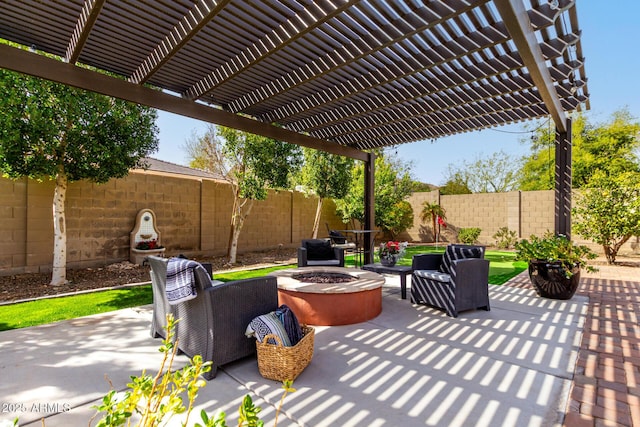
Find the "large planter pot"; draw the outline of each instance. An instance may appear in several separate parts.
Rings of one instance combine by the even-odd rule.
[[[577,264],[573,266],[570,277],[567,277],[565,266],[558,262],[536,261],[530,261],[528,270],[530,279],[539,296],[546,298],[564,300],[570,299],[575,293],[579,285],[580,275],[580,268]]]

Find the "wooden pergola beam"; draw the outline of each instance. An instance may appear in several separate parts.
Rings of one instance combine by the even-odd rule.
[[[516,46],[524,64],[527,68],[536,87],[559,131],[566,132],[566,116],[559,97],[554,87],[554,83],[546,64],[528,15],[522,0],[493,0],[513,41]]]
[[[185,99],[157,90],[103,74],[24,50],[0,44],[0,67],[110,96],[211,123],[228,127],[306,147],[316,149],[366,162],[370,159],[368,153],[349,147],[294,132],[287,129],[258,121]]]
[[[66,61],[72,64],[76,63],[95,23],[99,15],[106,0],[87,0],[83,8],[66,51]]]

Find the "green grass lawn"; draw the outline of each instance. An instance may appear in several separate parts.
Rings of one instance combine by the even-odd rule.
[[[288,264],[284,265],[280,265],[276,266],[257,269],[244,270],[240,271],[226,273],[222,273],[214,274],[214,278],[224,282],[243,279],[258,277],[266,275],[274,271],[292,268],[297,266],[294,264]]]
[[[490,260],[489,279],[489,283],[495,285],[501,285],[517,275],[527,269],[527,263],[523,261],[516,261],[515,257],[515,253],[506,251],[492,251],[490,250],[485,252],[485,259]],[[441,246],[437,248],[433,246],[414,246],[407,249],[404,257],[397,264],[411,266],[412,255],[427,253],[444,253],[445,247]]]
[[[27,327],[95,314],[148,304],[152,304],[152,292],[150,284],[135,287],[89,293],[77,295],[45,299],[8,305],[0,306],[0,331]]]
[[[0,331],[27,327],[126,308],[144,305],[152,303],[152,292],[150,284],[134,287],[69,296],[43,299],[35,301],[0,306]],[[515,253],[500,251],[486,251],[485,258],[490,260],[489,283],[496,285],[501,285],[527,268],[527,263],[515,260]],[[294,268],[296,264],[289,264],[251,270],[215,274],[215,279],[223,281],[229,281],[262,276],[274,271],[289,268]],[[437,248],[429,246],[414,246],[408,248],[404,258],[399,261],[399,265],[411,265],[411,257],[416,254],[444,252],[444,247]],[[353,265],[353,256],[347,256],[347,266]]]
[[[484,257],[490,261],[489,283],[496,285],[501,285],[527,268],[527,263],[522,261],[515,261],[515,253],[504,251],[487,251]],[[294,264],[286,265],[238,272],[219,274],[214,275],[217,280],[226,281],[262,276],[272,271],[283,269],[296,267]],[[431,246],[415,246],[407,248],[405,255],[398,263],[398,265],[411,265],[413,255],[427,253],[443,253],[445,248],[442,246],[438,248]],[[348,267],[354,266],[354,255],[349,255],[345,257],[345,265]],[[378,262],[377,254],[374,261]]]

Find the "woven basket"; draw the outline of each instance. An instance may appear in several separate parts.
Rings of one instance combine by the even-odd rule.
[[[265,378],[280,381],[289,380],[293,381],[308,365],[313,357],[314,343],[314,328],[307,326],[302,326],[303,338],[294,346],[287,347],[283,346],[280,338],[272,334],[265,336],[262,342],[256,341],[257,355],[259,372]],[[278,344],[276,345],[267,343],[269,338],[273,338]]]

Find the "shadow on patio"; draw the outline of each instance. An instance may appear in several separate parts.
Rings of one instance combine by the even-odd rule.
[[[387,277],[381,315],[368,322],[346,326],[316,327],[314,359],[293,385],[298,391],[288,396],[279,419],[279,426],[407,426],[411,425],[456,426],[534,425],[547,426],[562,423],[576,363],[588,300],[582,295],[567,301],[555,301],[538,298],[533,290],[517,287],[524,280],[522,275],[514,279],[514,286],[491,286],[491,311],[467,311],[454,320],[439,311],[400,299],[399,278]],[[21,425],[40,425],[39,418],[53,412],[63,412],[46,419],[46,426],[86,425],[94,411],[90,407],[110,389],[105,374],[117,389],[124,389],[130,375],[138,375],[144,368],[151,372],[160,364],[159,341],[149,337],[150,307],[140,307],[43,326],[0,333],[0,349],[2,355],[0,395],[5,409],[13,410],[0,415],[1,420],[20,415]],[[237,409],[244,395],[248,392],[263,409],[261,415],[266,425],[272,425],[281,392],[281,383],[261,378],[255,358],[249,358],[223,367],[199,394],[194,422],[201,408],[212,414],[224,409],[232,426],[237,420]],[[180,366],[186,358],[179,356]]]

